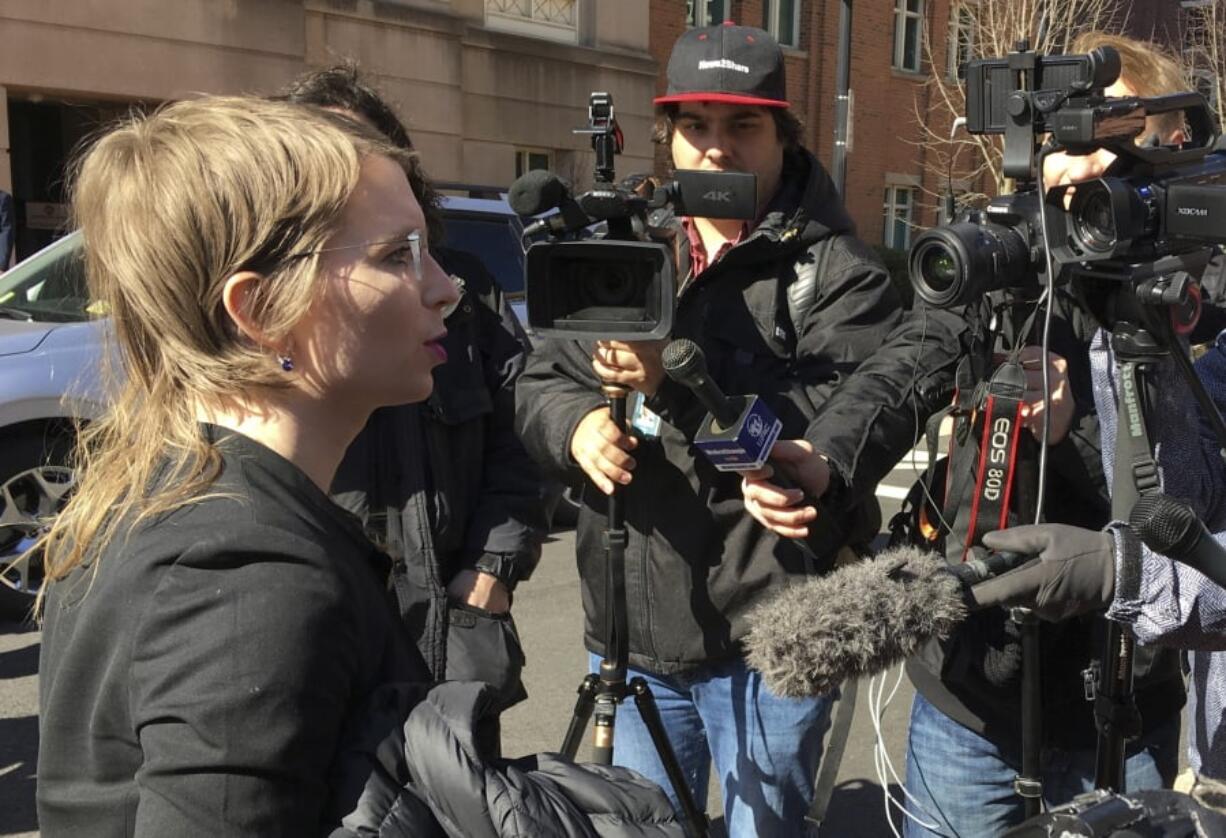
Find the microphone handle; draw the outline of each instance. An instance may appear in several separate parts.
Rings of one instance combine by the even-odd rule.
[[[1029,561],[1033,557],[1024,553],[1007,552],[991,552],[984,559],[975,558],[949,567],[949,572],[965,585],[969,587],[1014,569]]]
[[[844,535],[832,515],[821,500],[805,491],[799,506],[814,506],[817,511],[817,518],[807,524],[808,535],[802,539],[789,539],[814,558],[816,571],[826,571],[833,563],[834,557],[843,545]],[[798,485],[782,473],[781,469],[775,466],[773,476],[768,480],[784,490],[800,489]]]
[[[1219,544],[1202,521],[1198,518],[1195,523],[1196,537],[1191,546],[1182,550],[1172,550],[1167,556],[1196,570],[1220,587],[1226,588],[1226,548]]]

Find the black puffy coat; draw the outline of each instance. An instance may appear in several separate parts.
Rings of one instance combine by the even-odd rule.
[[[694,280],[685,282],[677,300],[673,336],[690,338],[704,350],[712,377],[726,394],[758,394],[783,421],[782,438],[800,438],[823,403],[861,362],[873,355],[902,316],[899,298],[871,249],[858,240],[830,179],[815,158],[806,152],[786,155],[781,190],[752,232]],[[633,481],[624,491],[629,542],[626,551],[626,597],[631,617],[628,641],[630,663],[649,671],[670,673],[738,655],[747,612],[762,597],[810,572],[800,549],[759,526],[744,509],[739,475],[717,472],[689,443],[706,412],[688,390],[668,379],[646,405],[662,418],[659,437],[640,440]],[[529,450],[546,468],[579,476],[569,455],[570,438],[581,418],[604,404],[591,364],[592,344],[569,341],[546,341],[533,354],[517,388],[518,427]],[[576,541],[586,619],[585,640],[590,651],[603,652],[605,601],[603,595],[605,496],[585,481]],[[879,512],[871,492],[852,508],[834,510],[844,524],[859,519],[871,538]],[[688,241],[675,222],[653,218],[670,232],[678,257],[678,276],[689,279]],[[865,404],[862,422],[867,425],[875,408]]]
[[[334,820],[342,823],[331,838],[426,838],[446,835],[467,838],[570,838],[593,836],[604,838],[679,838],[683,832],[662,789],[625,768],[577,764],[557,754],[542,754],[511,760],[486,758],[480,751],[478,729],[495,714],[497,701],[489,689],[475,683],[449,682],[429,688],[419,685],[388,685],[375,694],[358,730],[345,739],[348,745],[339,758]]]

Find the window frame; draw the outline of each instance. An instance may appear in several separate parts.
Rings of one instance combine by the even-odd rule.
[[[527,0],[528,15],[491,8],[495,0],[484,0],[483,7],[485,26],[491,29],[526,36],[567,43],[578,43],[583,0],[560,0],[571,3],[572,11],[572,21],[569,25],[539,18],[534,15],[535,0]]]
[[[802,0],[789,0],[792,4],[792,26],[793,40],[789,42],[784,41],[780,36],[780,24],[782,0],[764,0],[763,7],[763,28],[771,34],[782,48],[799,49],[802,11]]]
[[[520,177],[530,171],[535,170],[541,167],[528,168],[533,155],[544,156],[546,164],[543,170],[548,171],[554,171],[555,156],[552,149],[533,147],[515,147],[515,178]]]
[[[899,250],[908,250],[911,242],[911,232],[914,227],[915,208],[918,197],[919,189],[913,185],[900,183],[886,183],[883,198],[883,215],[884,221],[882,243],[887,248]],[[902,221],[904,225],[903,241],[899,244],[894,237],[895,226],[898,221]],[[906,194],[906,204],[901,204],[898,200],[899,194]],[[906,212],[900,212],[901,208]]]
[[[918,74],[922,72],[923,62],[923,41],[925,6],[925,0],[916,0],[919,9],[913,13],[908,7],[909,0],[895,0],[894,11],[894,30],[892,66],[896,70],[907,73]],[[909,67],[904,64],[907,24],[913,21],[916,27],[915,54],[915,67]]]
[[[971,10],[974,0],[960,0],[951,6],[947,58],[947,74],[949,79],[956,80],[959,75],[959,67],[966,61],[973,59],[975,54],[975,19]],[[965,31],[965,56],[963,50],[964,46],[962,36]]]
[[[709,4],[712,0],[687,0],[686,23],[688,28],[693,28],[717,25],[729,18],[729,0],[716,0],[720,3],[721,13],[718,20],[712,19],[709,13]],[[698,21],[700,15],[704,20]]]

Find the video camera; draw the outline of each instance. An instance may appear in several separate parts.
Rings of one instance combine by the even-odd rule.
[[[529,326],[540,337],[570,339],[646,340],[666,337],[672,329],[676,289],[673,249],[656,235],[649,223],[649,212],[670,206],[676,214],[712,218],[754,218],[756,214],[756,178],[754,174],[734,172],[676,171],[674,181],[650,190],[646,195],[615,183],[614,155],[621,152],[624,139],[615,119],[611,95],[594,91],[589,98],[589,124],[574,133],[590,134],[596,157],[593,189],[574,198],[563,180],[545,171],[531,171],[513,182],[507,200],[520,216],[532,216],[555,209],[556,213],[525,228],[525,238],[546,231],[551,240],[533,243],[526,252],[526,290]],[[593,233],[589,228],[602,223],[605,229]]]
[[[1186,303],[1187,281],[1170,279],[1172,273],[1202,269],[1212,254],[1211,244],[1226,242],[1226,152],[1211,150],[1217,129],[1207,104],[1198,93],[1183,93],[1154,97],[1107,98],[1103,91],[1120,77],[1120,56],[1108,46],[1080,55],[1039,56],[1024,41],[1007,57],[969,61],[964,67],[968,131],[973,134],[1004,134],[1003,174],[1016,181],[1015,193],[996,197],[983,209],[969,211],[953,222],[926,231],[915,240],[909,255],[910,278],[917,295],[930,305],[947,308],[964,305],[996,290],[1038,291],[1040,276],[1048,274],[1046,249],[1049,245],[1055,269],[1043,284],[1056,284],[1078,274],[1131,283],[1146,302]],[[1041,139],[1050,135],[1039,159],[1056,150],[1082,155],[1106,148],[1118,156],[1102,178],[1077,185],[1067,203],[1068,185],[1044,191],[1035,163]],[[1181,110],[1192,137],[1180,147],[1162,146],[1155,136],[1137,146],[1148,116]]]

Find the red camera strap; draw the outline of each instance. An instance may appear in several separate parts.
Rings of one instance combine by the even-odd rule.
[[[978,415],[979,458],[975,474],[974,490],[962,554],[964,561],[971,547],[980,544],[983,534],[1008,526],[1009,506],[1016,474],[1018,447],[1022,426],[1022,401],[1025,388],[1025,374],[1020,362],[1006,362],[997,368],[984,394],[984,400]]]

